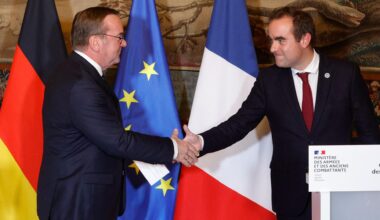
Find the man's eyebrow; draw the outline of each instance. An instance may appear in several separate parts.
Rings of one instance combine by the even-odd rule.
[[[277,36],[279,37],[275,37],[274,40],[278,41],[279,40],[285,40],[285,38],[281,36]]]

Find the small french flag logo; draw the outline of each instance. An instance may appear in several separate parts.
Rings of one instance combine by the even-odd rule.
[[[326,150],[320,150],[322,151],[316,150],[314,151],[314,155],[325,155],[326,154]]]

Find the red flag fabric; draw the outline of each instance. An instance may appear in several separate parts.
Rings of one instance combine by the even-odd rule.
[[[42,156],[43,142],[42,115],[42,107],[44,92],[44,83],[50,73],[49,69],[62,62],[67,55],[62,33],[55,5],[54,0],[29,0],[27,4],[18,43],[16,47],[9,78],[0,113],[0,212],[0,219],[37,219],[36,204],[36,190],[40,164]]]

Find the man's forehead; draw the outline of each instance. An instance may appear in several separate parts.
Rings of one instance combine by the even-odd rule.
[[[108,15],[104,18],[104,22],[103,23],[105,28],[112,31],[116,31],[120,33],[123,33],[124,29],[122,25],[122,23],[119,17],[119,16],[113,14],[109,14],[111,15]]]
[[[274,38],[277,37],[285,37],[293,34],[293,26],[292,22],[289,22],[284,20],[276,19],[278,20],[274,20],[269,24],[268,29],[268,35]]]

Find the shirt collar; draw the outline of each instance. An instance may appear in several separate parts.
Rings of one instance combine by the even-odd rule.
[[[101,67],[101,66],[88,56],[84,53],[78,50],[74,50],[75,52],[81,56],[87,61],[97,70],[101,77],[102,75],[103,77],[103,73]]]
[[[300,72],[309,72],[311,74],[316,74],[318,73],[320,58],[319,54],[313,49],[313,58],[312,60],[307,67],[303,70],[299,70],[292,68],[291,67],[292,74],[296,74]]]

